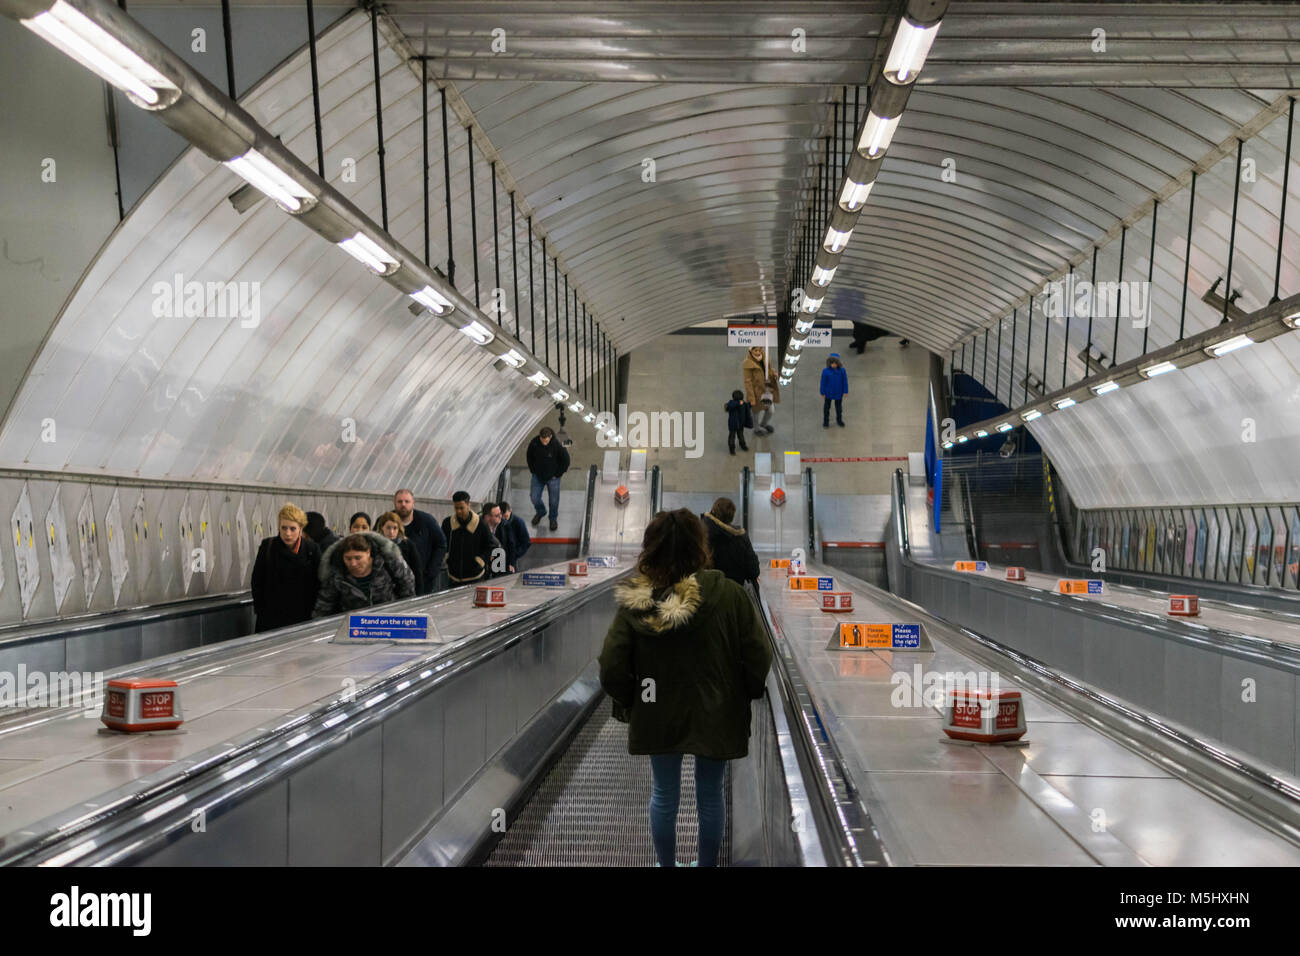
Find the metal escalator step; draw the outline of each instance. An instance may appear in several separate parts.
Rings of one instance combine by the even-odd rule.
[[[570,866],[655,866],[655,857],[650,835],[648,806],[652,784],[648,757],[628,755],[626,725],[613,719],[609,702],[604,703],[592,714],[484,863],[495,867]],[[684,759],[677,831],[677,858],[685,863],[698,857],[694,784],[694,757]],[[729,769],[724,787],[728,818],[718,865],[728,866],[731,828]]]

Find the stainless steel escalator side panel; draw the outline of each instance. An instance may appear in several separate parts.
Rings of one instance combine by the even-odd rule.
[[[194,812],[201,809],[210,822],[231,810],[242,800],[283,780],[413,703],[566,619],[573,619],[583,607],[610,595],[620,572],[454,641],[360,688],[353,699],[334,698],[285,716],[272,731],[239,737],[229,746],[205,751],[96,799],[94,807],[87,805],[49,817],[19,834],[11,834],[0,850],[0,864],[60,863],[111,864],[138,862],[162,852],[188,835]],[[578,659],[559,643],[550,654],[537,660],[567,684],[595,652],[588,651]],[[168,857],[180,863],[174,851]]]

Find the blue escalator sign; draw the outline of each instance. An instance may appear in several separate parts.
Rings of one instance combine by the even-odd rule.
[[[523,572],[522,581],[523,586],[548,587],[557,587],[562,588],[566,586],[566,574],[562,572]]]
[[[916,623],[906,624],[894,623],[892,627],[892,647],[897,648],[920,648],[920,625]]]
[[[822,576],[817,577],[817,589],[820,591],[834,591],[834,577]]]
[[[393,640],[423,640],[428,638],[428,615],[387,615],[355,614],[349,616],[348,632],[349,638],[360,639]]]

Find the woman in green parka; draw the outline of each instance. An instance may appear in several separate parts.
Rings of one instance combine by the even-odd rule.
[[[617,610],[599,658],[601,684],[613,700],[616,714],[627,717],[629,753],[650,755],[653,783],[649,809],[652,836],[660,866],[675,867],[675,835],[682,755],[694,754],[699,833],[699,866],[716,866],[725,820],[722,786],[726,761],[747,756],[752,700],[761,697],[772,657],[755,608],[743,588],[711,568],[705,527],[688,509],[656,514],[646,529],[635,575],[615,587]]]

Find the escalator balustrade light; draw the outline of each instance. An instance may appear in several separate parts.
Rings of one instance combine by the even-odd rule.
[[[874,184],[874,180],[870,182],[860,183],[850,180],[846,180],[838,201],[839,207],[848,212],[854,212],[862,208],[866,201]]]
[[[821,266],[816,266],[811,277],[812,283],[818,286],[823,287],[827,286],[832,280],[836,271],[835,267],[828,269]]]
[[[510,349],[500,358],[513,368],[517,369],[522,368],[526,361],[524,356],[514,349]]]
[[[487,328],[477,321],[470,321],[468,324],[460,328],[460,331],[480,346],[484,346],[491,342],[494,338],[494,334]]]
[[[454,304],[431,286],[426,286],[415,293],[410,293],[410,297],[436,314],[441,315],[447,314],[454,310]],[[513,351],[502,357],[516,368],[523,364],[523,358]],[[519,365],[515,365],[510,358],[511,353],[519,358]]]
[[[1254,340],[1247,335],[1242,334],[1208,347],[1203,351],[1216,358],[1245,347],[1255,344]]]
[[[301,213],[315,205],[318,200],[307,187],[299,183],[254,148],[243,155],[227,161],[224,164],[248,183],[278,204],[284,210],[291,213]]]
[[[1014,426],[1009,422],[1003,422],[996,426],[996,430],[1000,433],[1010,432]]]
[[[892,42],[883,72],[888,81],[897,85],[906,85],[915,81],[924,64],[939,29],[939,23],[921,27],[903,16],[900,20]]]
[[[1067,397],[1053,402],[1054,407],[1059,410],[1071,407],[1077,404],[1075,399]]]
[[[826,236],[823,242],[823,248],[832,254],[836,254],[842,251],[847,245],[852,234],[852,230],[847,230],[842,232],[829,227]]]
[[[125,93],[132,102],[145,109],[162,109],[179,99],[179,89],[135,52],[79,10],[63,0],[57,0],[51,8],[31,18],[19,21],[24,26],[79,63]]]
[[[1023,421],[1028,422],[1034,421],[1042,416],[1041,410],[1033,409],[1028,412],[1022,414],[1021,417]]]
[[[1090,390],[1096,395],[1100,396],[1119,389],[1120,385],[1112,379],[1094,386],[1090,386]]]
[[[352,237],[338,243],[339,247],[359,261],[377,275],[387,276],[396,272],[400,266],[398,260],[363,233],[359,232]]]
[[[1176,370],[1177,366],[1173,362],[1167,361],[1162,361],[1139,369],[1140,374],[1147,378],[1155,377]]]
[[[530,376],[527,377],[527,380],[540,388],[544,388],[550,384],[550,379],[543,373],[539,371]]]
[[[859,153],[867,158],[874,158],[888,148],[901,117],[884,118],[880,117],[873,112],[869,112],[857,148]]]
[[[803,311],[811,315],[817,312],[821,306],[824,300],[824,296],[815,299],[805,296],[803,300]]]

